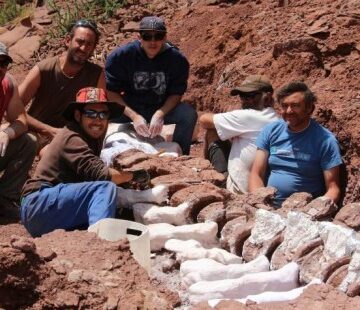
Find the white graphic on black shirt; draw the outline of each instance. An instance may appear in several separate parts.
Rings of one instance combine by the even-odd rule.
[[[134,88],[137,90],[153,90],[157,95],[161,95],[165,94],[166,88],[166,84],[165,73],[163,72],[143,72],[139,71],[134,73]]]

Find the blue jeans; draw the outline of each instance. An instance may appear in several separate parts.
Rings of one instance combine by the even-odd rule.
[[[164,124],[174,124],[176,125],[173,137],[173,141],[178,143],[180,146],[184,155],[188,155],[190,152],[190,148],[192,140],[193,131],[196,124],[197,118],[197,113],[193,106],[187,103],[179,103],[175,108],[165,115],[164,120]],[[134,110],[141,114],[145,119],[149,124],[155,111],[150,110],[141,112]],[[123,123],[132,122],[129,118],[124,115],[111,121],[118,123]]]
[[[104,218],[114,218],[117,204],[116,193],[116,185],[109,181],[96,181],[92,182],[73,183],[65,184],[59,184],[53,187],[41,187],[39,191],[27,195],[21,202],[21,221],[32,236],[37,237],[57,229],[72,230],[81,227],[87,227]]]

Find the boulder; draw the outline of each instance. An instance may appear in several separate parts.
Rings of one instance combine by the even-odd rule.
[[[304,212],[312,217],[312,219],[317,220],[325,220],[330,218],[335,214],[337,210],[337,206],[331,199],[324,196],[322,196],[313,200],[307,205],[304,208]]]
[[[221,231],[221,236],[220,241],[221,247],[233,253],[236,252],[233,250],[235,250],[233,246],[235,242],[237,236],[236,232],[238,229],[242,229],[246,226],[247,222],[247,218],[245,216],[241,216],[239,217],[234,219],[226,223]],[[241,252],[236,254],[241,256]],[[245,237],[247,238],[250,234],[250,233]],[[232,252],[230,248],[231,248],[232,246],[233,252]]]
[[[197,222],[202,223],[200,222],[204,222],[207,220],[213,221],[217,223],[218,225],[218,233],[220,233],[223,228],[225,224],[225,207],[223,202],[214,202],[203,208],[199,213],[197,217]]]
[[[334,223],[338,223],[339,224],[344,225],[357,231],[359,231],[360,229],[360,203],[351,203],[346,205],[342,208],[340,210],[336,215],[334,219]]]
[[[286,217],[286,214],[290,211],[296,211],[303,212],[304,207],[312,200],[312,195],[308,193],[304,192],[297,192],[288,197],[282,204],[280,209],[278,211],[283,213]]]

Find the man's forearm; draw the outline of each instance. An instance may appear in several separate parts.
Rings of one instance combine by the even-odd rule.
[[[327,190],[327,192],[322,196],[325,196],[331,199],[336,203],[337,203],[340,197],[340,189],[337,187],[332,187]]]
[[[44,123],[27,114],[27,121],[30,132],[31,131],[39,133],[43,133],[48,132],[51,127],[51,126]]]
[[[249,175],[248,186],[248,191],[251,192],[255,191],[257,188],[264,187],[265,185],[262,178],[259,175],[255,174],[251,174]]]
[[[118,93],[108,90],[106,90],[109,101],[113,101],[116,102],[121,105],[125,106],[124,115],[128,117],[132,120],[134,120],[134,119],[138,114],[128,106],[122,96]]]
[[[109,172],[111,177],[111,181],[116,184],[118,185],[119,184],[125,183],[131,181],[133,177],[133,173],[132,172],[124,171],[119,171],[115,169],[111,168],[109,168]]]
[[[157,112],[163,114],[159,116],[164,116],[176,107],[180,101],[182,96],[180,95],[170,95],[166,100],[164,104],[161,108],[157,110]]]

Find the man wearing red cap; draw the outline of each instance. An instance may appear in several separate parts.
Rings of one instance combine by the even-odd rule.
[[[124,116],[115,122],[132,122],[138,135],[151,138],[160,134],[164,123],[176,125],[173,137],[173,141],[177,142],[181,147],[183,154],[189,154],[192,136],[197,118],[197,113],[191,105],[180,101],[187,88],[187,81],[189,73],[189,64],[187,60],[178,49],[167,42],[165,22],[161,18],[154,16],[148,16],[141,19],[139,30],[139,39],[129,43],[114,50],[107,59],[105,68],[106,86],[111,99],[125,106]]]
[[[210,160],[216,170],[227,176],[227,181],[226,185],[227,189],[235,193],[244,193],[248,191],[248,177],[255,155],[256,149],[255,142],[256,138],[263,126],[278,119],[273,108],[273,88],[268,78],[260,75],[252,75],[247,77],[239,87],[232,90],[230,94],[233,96],[239,96],[243,108],[229,112],[216,114],[210,113],[203,114],[200,118],[200,125],[206,129],[204,154]]]
[[[35,137],[25,133],[27,130],[27,122],[24,108],[19,97],[18,88],[15,80],[7,71],[8,65],[12,62],[12,58],[8,54],[6,46],[0,42],[0,123],[6,114],[6,119],[9,123],[1,127],[0,132],[0,171],[5,171],[0,178],[0,216],[6,216],[8,219],[13,217],[18,220],[19,209],[18,208],[20,193],[22,187],[28,176],[28,172],[35,156],[36,142]]]
[[[104,218],[114,217],[117,204],[116,185],[133,180],[138,180],[147,177],[146,172],[142,170],[132,172],[120,171],[106,167],[99,157],[108,124],[110,118],[119,117],[124,108],[114,102],[109,102],[103,89],[88,87],[80,90],[77,95],[77,101],[69,104],[63,115],[70,123],[62,128],[51,143],[38,164],[33,177],[25,185],[22,192],[21,217],[23,223],[32,236],[39,236],[59,228],[70,230],[81,227],[86,227]]]

